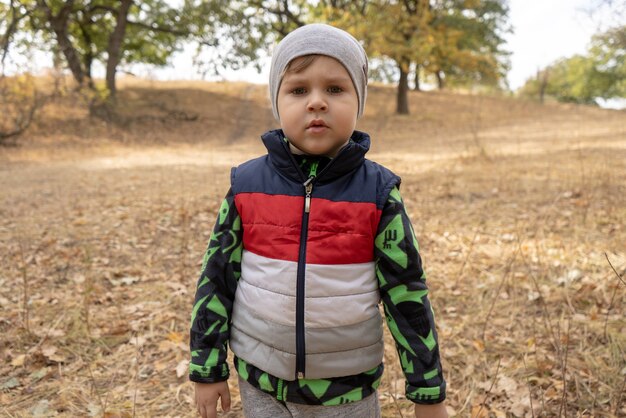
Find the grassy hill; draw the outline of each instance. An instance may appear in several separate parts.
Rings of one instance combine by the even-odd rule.
[[[0,373],[0,412],[7,416],[194,416],[192,385],[185,379],[189,315],[200,263],[220,202],[227,189],[229,168],[264,151],[258,135],[275,126],[266,96],[266,87],[239,83],[157,82],[130,80],[122,81],[123,124],[110,126],[90,117],[72,98],[51,104],[17,147],[0,148]],[[452,417],[625,416],[626,301],[626,112],[559,104],[542,105],[505,98],[432,92],[410,93],[411,116],[394,115],[395,89],[377,84],[370,88],[365,116],[357,127],[373,135],[371,157],[403,177],[401,192],[418,236],[438,325]],[[387,333],[386,370],[379,391],[384,417],[412,416],[393,343]],[[241,417],[237,388],[233,379],[233,411],[225,416]]]
[[[130,78],[121,80],[120,103],[122,122],[112,126],[88,117],[86,106],[80,106],[80,100],[73,96],[58,100],[45,108],[39,119],[21,141],[23,147],[47,143],[51,151],[61,149],[68,143],[75,145],[89,143],[90,147],[110,141],[117,144],[190,144],[218,146],[247,143],[257,144],[260,133],[278,126],[271,113],[266,86],[241,83],[157,82]],[[479,146],[506,141],[516,143],[545,139],[551,142],[601,136],[610,138],[624,134],[625,112],[576,105],[552,103],[544,105],[505,97],[491,97],[443,92],[410,92],[411,116],[395,115],[395,89],[389,86],[373,84],[369,89],[366,111],[357,128],[369,132],[373,139],[373,151],[386,151],[389,146],[397,148],[421,146],[436,148],[443,143],[458,150],[467,149],[467,141]]]

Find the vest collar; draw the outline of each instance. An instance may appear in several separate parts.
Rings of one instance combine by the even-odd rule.
[[[355,130],[351,136],[351,140],[345,146],[341,148],[337,155],[322,171],[315,182],[318,183],[325,183],[333,180],[352,171],[360,166],[365,159],[365,155],[369,149],[370,145],[370,138],[368,134]],[[268,151],[271,164],[280,172],[284,175],[298,182],[303,182],[307,179],[300,169],[289,148],[289,144],[285,140],[284,132],[280,129],[269,131],[262,135],[263,142]]]

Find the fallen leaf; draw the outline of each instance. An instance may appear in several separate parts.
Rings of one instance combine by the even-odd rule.
[[[489,408],[483,405],[474,405],[473,407],[472,405],[471,416],[473,418],[488,418],[489,416]]]
[[[19,367],[24,365],[25,357],[27,357],[23,354],[16,356],[11,362],[11,365],[15,367]]]
[[[190,360],[183,360],[178,363],[178,364],[176,368],[176,374],[178,378],[180,378],[184,376],[188,373],[189,361]]]
[[[57,348],[54,346],[50,345],[46,345],[41,348],[41,350],[42,354],[47,357],[53,356],[56,352]]]
[[[29,375],[29,379],[34,383],[40,380],[48,374],[49,368],[45,367],[44,368],[40,368],[39,370],[33,372]]]
[[[474,340],[473,339],[472,344],[479,352],[484,352],[485,348],[483,341],[479,340]]]
[[[138,346],[142,346],[146,343],[147,339],[146,337],[140,336],[135,336],[131,338],[130,337],[129,344]]]
[[[527,396],[522,397],[518,402],[514,402],[510,409],[510,412],[517,417],[525,417],[528,410],[529,412],[530,410],[530,401]]]
[[[490,412],[494,413],[496,418],[506,418],[506,412],[503,411],[499,409],[494,409]]]
[[[457,415],[458,414],[456,410],[455,409],[448,405],[446,405],[446,411],[449,417],[453,417]]]
[[[20,385],[19,381],[14,377],[11,377],[3,383],[0,387],[0,389],[5,390],[12,389]]]
[[[504,392],[510,398],[514,396],[518,390],[518,386],[517,382],[513,379],[507,376],[501,375],[497,381],[496,387],[500,392]]]
[[[76,274],[76,275],[72,277],[72,279],[76,284],[80,284],[84,283],[85,279],[85,276],[81,274]]]
[[[187,336],[182,334],[184,333],[177,332],[171,332],[167,335],[167,339],[175,343],[183,342],[182,341]]]
[[[93,417],[100,416],[101,414],[101,408],[100,406],[96,404],[91,403],[87,405],[89,416]]]
[[[103,418],[131,418],[132,416],[131,414],[127,412],[113,411],[107,411],[103,414]]]
[[[124,277],[120,279],[119,278],[119,282],[124,285],[130,285],[134,283],[139,282],[140,279],[137,277]]]
[[[46,357],[49,360],[58,363],[62,363],[65,361],[65,357],[60,354],[57,353],[57,347],[53,345],[45,345],[41,347],[41,352],[45,358]]]
[[[46,417],[50,416],[49,405],[49,401],[46,399],[42,399],[44,400],[41,400],[34,406],[30,409],[31,416],[36,417]]]

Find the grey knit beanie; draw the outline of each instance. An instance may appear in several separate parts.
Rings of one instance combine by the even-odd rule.
[[[346,68],[353,82],[359,102],[358,117],[362,116],[366,100],[367,86],[368,61],[365,51],[358,41],[350,34],[340,29],[324,24],[309,24],[292,31],[277,45],[274,51],[271,63],[269,82],[269,89],[273,112],[276,119],[280,121],[277,106],[277,97],[283,74],[288,64],[294,59],[306,55],[316,54],[328,56],[336,59]]]

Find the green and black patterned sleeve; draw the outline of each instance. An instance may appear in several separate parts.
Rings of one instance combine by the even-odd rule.
[[[241,221],[235,205],[233,193],[230,189],[220,208],[219,214],[203,260],[201,274],[198,282],[191,319],[190,340],[191,357],[190,368],[190,380],[203,383],[209,383],[226,380],[229,376],[229,369],[227,363],[227,345],[230,333],[229,327],[237,283],[241,273],[242,235]]]
[[[443,377],[433,313],[428,297],[428,290],[419,252],[419,247],[410,221],[406,212],[398,189],[394,187],[383,210],[375,243],[376,269],[381,296],[389,329],[395,341],[402,368],[406,379],[406,397],[415,403],[430,404],[442,402],[445,398],[446,383]]]

